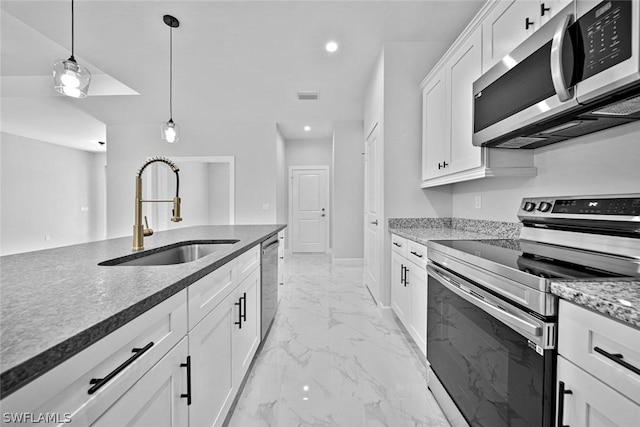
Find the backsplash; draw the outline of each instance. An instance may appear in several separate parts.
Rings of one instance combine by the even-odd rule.
[[[519,223],[484,220],[457,218],[388,218],[388,224],[390,229],[407,228],[450,228],[497,236],[501,238],[518,238],[520,234],[521,224]]]

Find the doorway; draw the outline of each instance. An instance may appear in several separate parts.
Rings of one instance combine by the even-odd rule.
[[[323,165],[319,166],[289,166],[289,222],[291,226],[290,239],[292,252],[327,252],[329,245],[329,227],[330,221],[329,210],[329,166]]]

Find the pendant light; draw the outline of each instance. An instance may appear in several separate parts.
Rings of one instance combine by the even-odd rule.
[[[172,34],[173,28],[179,27],[179,20],[170,15],[164,15],[163,20],[166,25],[170,27],[170,82],[169,88],[170,96],[169,98],[170,118],[167,122],[162,124],[162,139],[169,143],[176,143],[179,138],[180,129],[179,125],[175,124],[172,118]]]
[[[71,55],[69,59],[65,60],[57,60],[54,64],[53,70],[54,86],[55,90],[65,95],[76,98],[86,98],[90,84],[91,74],[87,69],[77,63],[74,57],[74,1],[71,0]]]

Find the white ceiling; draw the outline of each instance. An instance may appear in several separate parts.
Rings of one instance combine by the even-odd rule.
[[[94,74],[88,98],[79,100],[57,95],[50,84],[52,62],[70,55],[70,1],[1,1],[1,20],[2,131],[21,134],[17,129],[37,120],[40,136],[24,135],[57,143],[73,139],[74,128],[67,123],[83,121],[75,138],[78,146],[95,151],[95,141],[105,138],[107,125],[162,122],[168,119],[169,28],[162,21],[163,14],[171,14],[180,20],[181,26],[173,30],[174,64],[174,121],[188,115],[191,120],[262,120],[276,122],[286,139],[330,138],[333,121],[362,120],[364,91],[372,69],[384,43],[394,41],[423,41],[444,42],[443,47],[451,43],[482,5],[485,0],[361,1],[107,1],[75,0],[75,57]],[[320,101],[298,101],[296,94],[300,91],[319,91]],[[323,49],[329,39],[341,43],[338,52],[330,54]],[[304,125],[312,126],[309,133],[302,129]]]

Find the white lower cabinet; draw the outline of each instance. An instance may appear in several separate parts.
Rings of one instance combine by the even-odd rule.
[[[391,283],[391,303],[393,311],[409,333],[422,352],[426,357],[427,302],[427,282],[428,278],[425,266],[427,250],[425,246],[405,239],[396,235],[392,235],[391,270],[392,274]]]
[[[558,426],[578,426],[582,427],[609,426],[627,427],[640,425],[640,330],[561,299],[559,306],[558,331],[557,399]]]
[[[234,295],[234,313],[235,319],[232,340],[233,380],[235,387],[239,387],[245,375],[249,368],[261,340],[261,320],[260,269],[257,269],[243,281]]]
[[[108,427],[119,426],[178,427],[187,426],[189,422],[187,401],[188,395],[186,362],[188,354],[187,338],[185,337],[148,372],[137,382],[104,413],[91,425],[97,427]]]

